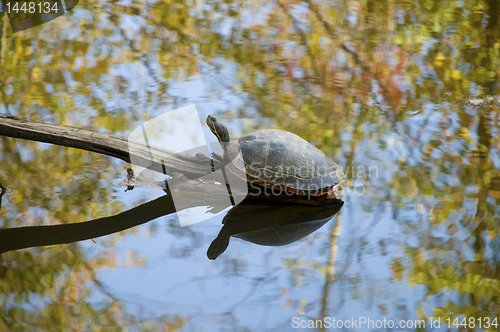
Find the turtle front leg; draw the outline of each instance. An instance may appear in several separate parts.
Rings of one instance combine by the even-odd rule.
[[[218,153],[213,153],[213,151],[210,155],[210,158],[217,160],[222,162],[223,161],[223,157],[217,154]]]

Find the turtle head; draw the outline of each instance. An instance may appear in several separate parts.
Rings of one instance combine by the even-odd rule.
[[[206,118],[206,122],[212,132],[218,139],[223,148],[225,148],[225,145],[230,142],[230,137],[229,132],[226,126],[220,122],[214,117],[210,115]]]

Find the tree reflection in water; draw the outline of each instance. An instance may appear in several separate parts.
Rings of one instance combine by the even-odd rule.
[[[316,2],[218,1],[199,4],[166,0],[154,3],[82,2],[66,16],[13,35],[4,19],[0,47],[0,112],[56,124],[68,124],[122,135],[165,110],[195,103],[202,114],[222,117],[234,135],[263,128],[282,128],[305,138],[343,167],[378,167],[378,176],[359,176],[352,183],[359,191],[345,192],[343,207],[332,222],[302,240],[283,247],[267,248],[235,240],[218,260],[208,262],[205,251],[220,229],[220,220],[208,220],[180,232],[175,219],[161,218],[135,228],[91,241],[11,251],[0,255],[0,330],[93,330],[123,327],[147,330],[291,330],[291,317],[317,318],[334,316],[345,319],[362,315],[374,319],[417,319],[498,316],[500,299],[499,263],[500,237],[499,108],[493,97],[498,96],[500,19],[497,1],[360,1]],[[2,198],[1,228],[80,222],[113,216],[163,195],[161,191],[138,189],[125,193],[115,185],[123,175],[123,166],[97,154],[0,136],[0,180],[9,189]]]

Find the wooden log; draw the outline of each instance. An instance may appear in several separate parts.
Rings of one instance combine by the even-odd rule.
[[[98,132],[87,129],[36,122],[7,115],[0,113],[0,135],[10,137],[48,143],[95,152],[120,159],[130,163],[132,159],[137,166],[141,166],[162,173],[171,174],[178,171],[190,179],[198,178],[210,173],[221,166],[220,161],[212,161],[208,158],[190,156],[154,146],[145,146],[144,144],[132,141],[120,136]]]

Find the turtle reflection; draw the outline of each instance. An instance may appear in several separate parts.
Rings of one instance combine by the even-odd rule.
[[[339,199],[331,199],[324,204],[317,206],[293,205],[287,203],[245,200],[238,205],[231,209],[223,219],[223,226],[217,237],[211,244],[207,252],[208,259],[214,260],[224,252],[228,246],[230,237],[236,237],[257,244],[267,246],[280,246],[292,243],[310,234],[321,227],[330,220],[340,209],[343,205],[343,201]]]

